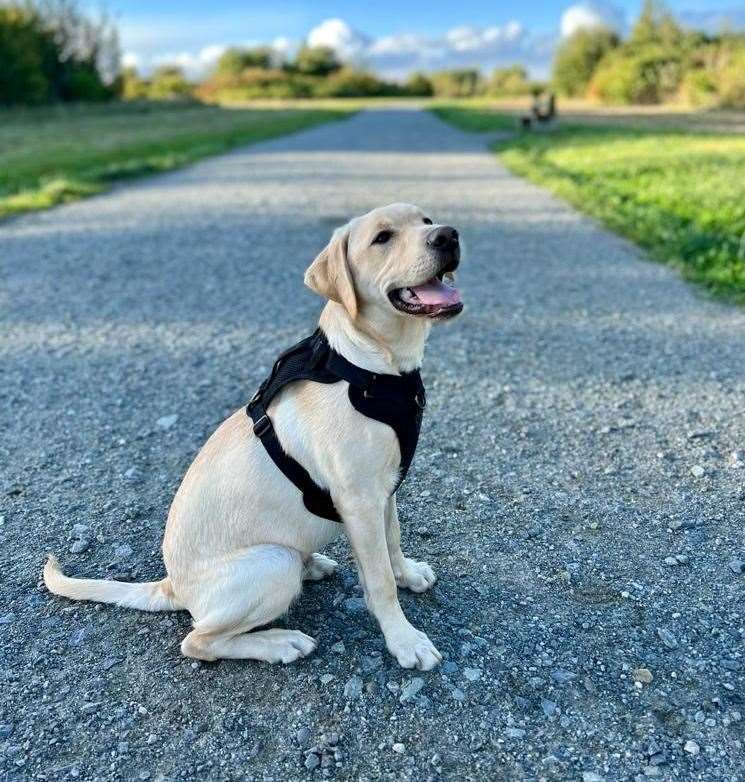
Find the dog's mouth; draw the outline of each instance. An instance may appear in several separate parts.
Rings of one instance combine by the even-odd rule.
[[[433,318],[446,318],[453,317],[461,312],[463,308],[460,293],[455,285],[454,277],[452,272],[443,272],[418,285],[394,289],[388,295],[390,301],[396,309],[407,314],[423,316]]]

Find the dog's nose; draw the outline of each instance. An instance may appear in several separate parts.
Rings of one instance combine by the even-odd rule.
[[[458,233],[455,228],[448,226],[440,226],[430,231],[426,241],[430,247],[441,250],[453,250],[459,246]]]

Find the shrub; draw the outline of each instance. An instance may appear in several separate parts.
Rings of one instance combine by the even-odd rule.
[[[608,103],[627,104],[657,104],[674,97],[678,93],[684,71],[680,54],[663,48],[658,45],[651,45],[633,55],[623,51],[619,51],[603,59],[595,72],[589,87],[589,96]]]
[[[0,8],[0,84],[0,103],[8,105],[23,103],[30,104],[42,103],[50,99],[50,84],[44,69],[42,32],[38,26],[38,20],[29,12],[19,7]]]
[[[402,90],[396,85],[388,83],[370,73],[345,67],[326,78],[318,82],[315,93],[319,97],[369,97],[401,94]]]
[[[482,75],[477,69],[458,69],[456,70],[445,70],[432,73],[430,77],[434,94],[439,97],[471,97],[480,93],[482,86]]]
[[[177,66],[165,65],[155,70],[150,80],[147,92],[147,97],[156,100],[182,100],[191,98],[193,94],[193,85],[188,82],[181,68]]]
[[[333,49],[326,47],[314,47],[302,46],[298,52],[294,63],[288,67],[288,70],[294,70],[302,74],[313,76],[325,77],[338,70],[342,67]]]
[[[238,76],[243,71],[249,68],[260,68],[269,69],[272,64],[272,50],[268,47],[245,48],[241,47],[230,47],[224,52],[217,61],[215,68],[215,74],[223,76]]]
[[[196,96],[207,101],[239,101],[260,98],[304,98],[313,96],[314,79],[278,69],[248,68],[236,77],[215,76],[197,87]]]
[[[433,84],[428,76],[420,72],[415,72],[410,75],[405,83],[404,88],[405,93],[411,96],[424,97],[433,96]]]
[[[526,69],[518,65],[508,67],[496,68],[493,72],[486,87],[487,94],[494,96],[514,96],[530,94],[533,85],[529,79]]]

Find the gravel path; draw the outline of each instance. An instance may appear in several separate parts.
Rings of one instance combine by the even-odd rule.
[[[0,228],[0,536],[4,550],[0,610],[0,780],[64,780],[498,780],[745,780],[745,313],[705,300],[669,270],[644,261],[639,251],[500,167],[480,137],[464,134],[419,111],[376,111],[213,159],[73,205],[11,221]],[[460,229],[469,250],[460,275],[467,307],[462,319],[433,333],[424,370],[430,401],[419,452],[400,497],[405,550],[432,563],[441,578],[432,595],[402,595],[405,610],[447,657],[441,669],[422,675],[397,668],[364,609],[346,542],[333,548],[343,567],[331,581],[309,585],[286,621],[320,640],[316,655],[290,667],[238,662],[199,664],[178,655],[188,616],[144,613],[54,599],[37,582],[45,551],[56,550],[70,573],[144,579],[162,576],[159,549],[167,507],[183,472],[215,424],[248,398],[280,349],[311,330],[321,302],[302,287],[302,272],[334,227],[350,216],[393,200],[413,201]]]

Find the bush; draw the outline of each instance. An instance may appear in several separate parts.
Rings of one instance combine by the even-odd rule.
[[[561,94],[571,97],[583,96],[586,92],[589,84],[598,65],[605,56],[619,45],[619,40],[615,33],[606,28],[599,27],[590,29],[579,29],[561,44],[554,59],[552,78],[556,90]]]
[[[405,93],[411,96],[422,97],[432,96],[434,92],[431,80],[424,74],[420,72],[415,72],[409,76],[404,86]]]
[[[154,100],[181,100],[190,99],[193,95],[193,85],[189,83],[180,67],[176,66],[165,65],[155,70],[147,88],[147,97]]]
[[[219,58],[215,67],[215,74],[222,76],[238,76],[243,71],[250,68],[258,68],[269,69],[272,64],[272,50],[268,47],[256,47],[252,48],[230,47]]]
[[[236,77],[215,76],[197,87],[196,96],[207,101],[239,101],[260,98],[303,98],[312,97],[314,93],[314,79],[278,69],[248,68]]]
[[[492,75],[486,87],[486,94],[493,96],[517,96],[530,94],[533,84],[529,79],[526,69],[518,65],[507,67],[497,68],[493,71]]]
[[[432,73],[430,77],[434,94],[439,97],[471,97],[480,93],[482,86],[482,77],[480,71],[473,69],[461,69],[457,70],[446,70]]]
[[[327,78],[318,82],[314,94],[320,97],[365,97],[386,96],[401,94],[402,90],[398,86],[386,82],[370,73],[345,67],[331,75]]]
[[[634,54],[620,51],[603,59],[595,72],[589,87],[589,97],[609,103],[624,104],[656,104],[675,97],[678,93],[684,73],[683,63],[679,53],[653,44]]]
[[[296,71],[299,73],[311,76],[325,77],[338,70],[342,67],[333,49],[326,47],[314,47],[302,46],[298,52],[295,61],[288,69]]]

